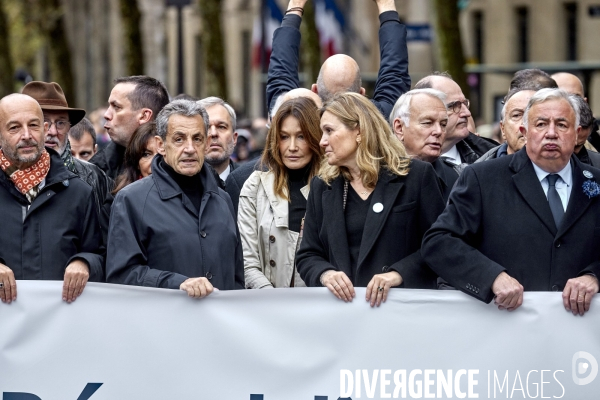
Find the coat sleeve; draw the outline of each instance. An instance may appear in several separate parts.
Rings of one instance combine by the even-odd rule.
[[[320,278],[323,272],[336,269],[328,260],[328,250],[320,238],[319,232],[322,227],[323,218],[322,197],[322,188],[326,185],[320,178],[313,178],[311,185],[310,192],[307,201],[307,205],[302,242],[296,256],[296,262],[298,271],[308,287],[317,287],[321,286]]]
[[[283,25],[274,31],[273,37],[272,50],[269,66],[266,90],[267,102],[267,108],[270,112],[273,105],[279,95],[283,93],[300,87],[298,74],[299,62],[299,52],[301,37],[300,30],[295,25],[300,25],[301,17],[291,14],[285,16]],[[289,21],[296,23],[285,23]]]
[[[488,303],[493,299],[492,284],[499,274],[506,270],[502,266],[488,258],[477,249],[478,238],[483,234],[482,218],[484,205],[482,201],[481,188],[478,178],[472,167],[467,167],[458,179],[450,196],[448,204],[444,211],[426,234],[423,240],[422,251],[423,256],[428,265],[440,276],[456,288],[479,299]],[[467,286],[479,288],[477,292],[467,290]]]
[[[86,261],[89,267],[89,281],[98,282],[103,282],[105,277],[104,268],[105,254],[106,254],[99,221],[99,215],[96,209],[96,203],[94,199],[94,194],[90,192],[90,198],[86,205],[85,214],[82,219],[80,231],[80,252],[71,257],[67,263],[66,268],[74,259],[82,259]]]
[[[141,225],[143,218],[143,202],[136,202],[129,199],[126,192],[122,190],[117,195],[112,206],[108,237],[107,256],[107,282],[130,285],[178,289],[188,277],[177,273],[149,268],[144,242],[146,231]]]
[[[258,231],[259,223],[257,213],[257,195],[260,185],[260,177],[257,171],[246,182],[240,194],[238,213],[238,223],[243,249],[244,264],[245,284],[247,288],[254,289],[259,289],[273,286],[264,274],[260,257],[259,245],[261,245]]]
[[[406,37],[406,26],[400,22],[397,12],[393,11],[388,11],[380,14],[380,28],[379,32],[380,52],[380,66],[373,96],[373,102],[382,113],[387,121],[394,105],[400,96],[404,93],[410,90],[411,82],[410,76],[408,72],[408,55]]]
[[[421,241],[427,231],[437,219],[444,209],[444,202],[442,194],[440,190],[438,178],[432,166],[428,163],[424,165],[424,169],[419,183],[420,187],[419,206],[418,211],[419,231],[414,233],[419,235],[419,241]],[[397,272],[403,277],[403,282],[402,287],[409,288],[418,288],[422,289],[426,288],[435,289],[437,276],[429,267],[425,262],[420,249],[401,260],[391,265],[389,269]]]

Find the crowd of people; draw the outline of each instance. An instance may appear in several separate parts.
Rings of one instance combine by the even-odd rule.
[[[70,303],[82,294],[88,281],[184,290],[191,297],[202,298],[217,290],[326,287],[340,300],[353,301],[356,287],[366,287],[366,301],[375,307],[386,301],[390,288],[444,289],[459,290],[484,302],[494,301],[500,309],[515,310],[523,303],[523,291],[562,291],[565,310],[583,316],[599,289],[600,259],[600,171],[599,132],[578,77],[568,73],[550,75],[535,68],[516,72],[507,91],[501,118],[502,144],[476,135],[469,102],[450,75],[436,72],[418,81],[411,90],[405,27],[400,21],[393,0],[373,0],[379,9],[381,64],[373,95],[366,98],[357,62],[344,54],[327,58],[312,89],[300,88],[298,73],[300,28],[305,0],[290,0],[283,22],[274,34],[266,93],[269,115],[263,152],[246,154],[250,160],[240,165],[232,160],[239,139],[252,140],[247,130],[238,129],[235,110],[217,96],[198,100],[182,94],[172,99],[162,83],[147,75],[116,78],[109,98],[103,128],[112,140],[98,152],[96,131],[81,109],[69,107],[59,84],[35,81],[0,100],[0,195],[3,228],[0,232],[0,299],[7,304],[17,299],[17,280],[62,280],[62,299]]]

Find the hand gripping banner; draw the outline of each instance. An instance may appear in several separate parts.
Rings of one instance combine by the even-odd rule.
[[[365,290],[360,288],[351,304],[339,301],[325,289],[306,288],[217,292],[202,300],[192,299],[180,291],[89,283],[82,296],[70,305],[61,300],[62,282],[18,281],[18,299],[10,305],[0,303],[0,398],[4,400],[109,400],[122,399],[291,400],[433,398],[526,399],[530,398],[595,399],[600,391],[597,361],[600,357],[600,302],[597,295],[588,314],[580,318],[564,310],[560,293],[525,293],[524,306],[513,312],[502,311],[455,291],[392,290],[386,303],[374,309],[364,300]]]

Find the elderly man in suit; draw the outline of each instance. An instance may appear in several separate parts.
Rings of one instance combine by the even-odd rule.
[[[592,298],[599,289],[597,276],[600,272],[600,248],[597,244],[600,237],[600,170],[583,164],[573,154],[579,123],[578,104],[571,95],[559,89],[541,89],[530,99],[523,118],[523,130],[528,144],[516,154],[467,167],[457,182],[445,210],[424,237],[422,251],[423,257],[433,270],[455,287],[485,302],[495,301],[500,309],[514,310],[522,304],[524,291],[563,291],[564,306],[568,311],[582,315],[589,309]]]

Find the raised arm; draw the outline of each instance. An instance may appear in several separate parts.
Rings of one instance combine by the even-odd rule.
[[[401,23],[395,6],[394,0],[374,0],[378,7],[380,24],[379,36],[380,50],[380,66],[373,96],[373,102],[387,119],[397,99],[404,93],[410,90],[411,80],[408,71],[408,55],[406,37],[406,29],[405,25]]]
[[[301,38],[300,30],[300,26],[302,19],[302,12],[292,10],[299,8],[303,10],[307,0],[290,0],[287,9],[291,11],[284,16],[281,27],[276,30],[273,36],[272,51],[269,65],[266,92],[268,110],[270,111],[276,100],[281,94],[300,87],[300,83],[298,75],[299,65],[299,50]]]

